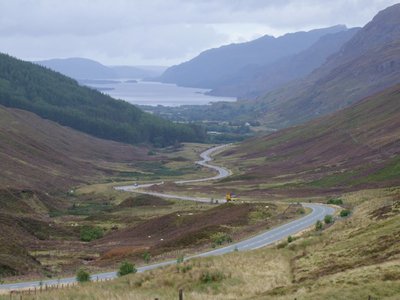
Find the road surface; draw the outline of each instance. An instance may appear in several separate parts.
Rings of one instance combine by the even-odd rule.
[[[203,257],[226,254],[236,250],[241,251],[245,251],[254,250],[271,244],[302,231],[314,225],[317,220],[323,220],[324,216],[335,212],[335,209],[327,205],[310,203],[303,203],[302,205],[311,209],[311,213],[299,219],[290,222],[236,243],[233,243],[228,246],[201,253],[184,258],[187,260],[199,257]],[[75,276],[70,278],[55,279],[40,281],[23,282],[4,284],[0,284],[0,289],[15,290],[20,289],[37,288],[43,285],[71,284],[76,282]],[[196,163],[215,169],[219,174],[210,178],[181,181],[179,183],[186,183],[220,179],[230,175],[230,171],[224,168],[207,164],[212,160],[210,156],[214,152],[220,150],[223,146],[220,146],[209,149],[201,154],[203,160]],[[172,260],[144,266],[138,268],[138,272],[143,272],[149,270],[158,268],[169,265],[175,264],[177,260]],[[117,272],[105,272],[91,275],[92,280],[98,280],[113,279],[117,277]],[[171,195],[167,195],[160,193],[156,193],[161,196],[166,197],[170,197],[187,200],[199,201],[200,198]],[[139,186],[128,186],[124,187],[118,187],[119,190],[131,191],[137,189]],[[146,185],[140,185],[140,188],[148,187],[154,184],[148,184]]]
[[[226,145],[222,145],[211,148],[201,153],[200,156],[202,160],[196,162],[196,164],[215,170],[218,174],[212,177],[202,178],[198,179],[184,180],[180,180],[173,182],[177,184],[182,184],[202,182],[222,179],[231,175],[231,171],[223,167],[217,166],[208,163],[213,160],[211,156],[212,154],[221,150],[229,146],[229,144]],[[128,192],[132,192],[168,198],[200,202],[210,202],[212,198],[196,197],[176,195],[156,192],[146,191],[142,189],[157,185],[163,185],[164,181],[156,183],[139,184],[123,186],[116,187],[114,189]],[[219,203],[223,203],[227,201],[224,199],[213,199],[218,201]]]

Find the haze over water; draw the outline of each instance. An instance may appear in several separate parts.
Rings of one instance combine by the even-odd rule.
[[[156,82],[138,81],[137,83],[123,81],[103,84],[98,84],[92,83],[87,85],[100,90],[104,93],[109,95],[117,99],[121,99],[133,104],[140,105],[148,105],[155,106],[159,105],[168,106],[193,105],[203,105],[219,101],[236,101],[236,98],[226,97],[220,97],[205,95],[205,93],[209,90],[205,89],[180,87],[173,84],[167,84]]]

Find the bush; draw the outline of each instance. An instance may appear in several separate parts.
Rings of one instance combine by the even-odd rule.
[[[88,282],[91,280],[90,275],[88,272],[82,269],[80,269],[77,273],[76,278],[77,282],[81,283]]]
[[[343,210],[340,212],[340,217],[345,218],[343,217],[348,217],[351,213],[351,211],[347,209]]]
[[[214,271],[212,272],[208,271],[201,273],[200,281],[203,283],[219,282],[223,280],[225,277],[225,276],[222,272],[218,271]]]
[[[120,277],[129,274],[135,273],[137,272],[137,268],[136,270],[135,265],[126,261],[120,265],[119,270],[117,274]]]
[[[300,208],[296,211],[300,214],[305,214],[305,212],[306,212],[304,208]]]
[[[315,225],[315,230],[320,231],[318,230],[322,230],[323,226],[323,223],[319,220],[318,219]]]
[[[80,238],[82,241],[89,242],[93,240],[101,238],[103,235],[103,230],[99,227],[84,226],[81,230],[80,233]]]
[[[288,244],[288,242],[286,241],[284,241],[278,244],[277,245],[277,249],[280,249],[285,248]]]
[[[331,215],[326,215],[324,218],[324,220],[325,224],[329,224],[333,223],[333,216]]]
[[[179,255],[181,256],[178,256],[177,260],[177,264],[185,262],[184,261],[184,255]]]
[[[342,205],[343,204],[343,200],[339,198],[332,198],[328,200],[327,203],[328,204],[338,205]]]
[[[143,254],[143,258],[145,262],[145,263],[149,263],[151,259],[151,254],[147,251]]]
[[[289,235],[287,239],[287,242],[290,243],[294,240],[293,237]]]
[[[191,270],[192,270],[193,266],[192,268],[192,265],[187,265],[183,264],[183,265],[180,266],[179,264],[177,267],[177,272],[180,273],[185,273]]]
[[[231,243],[232,241],[232,237],[229,235],[225,233],[221,232],[217,232],[211,236],[211,239],[214,245],[221,245],[225,243]]]

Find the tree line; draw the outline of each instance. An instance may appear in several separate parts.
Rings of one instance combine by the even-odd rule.
[[[121,100],[116,100],[93,89],[79,85],[76,81],[59,73],[33,63],[22,61],[5,54],[0,54],[0,104],[9,107],[18,108],[30,111],[42,117],[97,137],[128,143],[151,143],[159,147],[171,145],[177,142],[200,142],[206,140],[206,134],[204,129],[196,125],[177,124],[145,112],[133,105]]]

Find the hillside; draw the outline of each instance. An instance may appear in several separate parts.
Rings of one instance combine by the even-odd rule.
[[[264,127],[278,129],[302,123],[348,106],[368,96],[383,90],[400,82],[400,4],[396,4],[380,12],[367,24],[362,28],[335,53],[328,57],[325,63],[303,78],[296,79],[270,91],[266,94],[255,99],[247,100],[243,99],[233,103],[219,102],[206,106],[179,108],[167,108],[158,115],[165,115],[178,116],[180,120],[197,120],[254,122],[259,121]],[[280,77],[274,75],[266,81],[261,80],[260,84],[264,89],[280,82]],[[303,65],[296,62],[291,66],[289,60],[289,69],[283,68],[275,74],[284,73],[292,67]],[[244,93],[251,92],[246,90],[248,84],[244,83]]]
[[[103,179],[107,175],[111,177],[113,173],[118,173],[120,168],[119,164],[136,161],[148,160],[146,149],[135,147],[106,140],[102,140],[43,119],[32,113],[23,110],[6,108],[0,105],[0,159],[2,163],[0,178],[0,189],[11,188],[15,189],[52,190],[67,190],[73,186],[79,184]]]
[[[234,166],[239,174],[225,179],[220,182],[221,187],[229,186],[233,187],[245,185],[249,187],[242,193],[249,194],[291,195],[298,197],[302,195],[319,195],[327,193],[333,194],[341,191],[375,187],[400,185],[400,85],[396,85],[355,105],[325,117],[312,121],[300,126],[290,128],[265,136],[251,139],[226,152],[221,157],[226,164]]]
[[[33,112],[40,116],[57,122],[61,124],[101,138],[109,139],[127,143],[152,143],[158,146],[170,145],[178,141],[200,141],[205,137],[199,128],[176,124],[151,115],[124,101],[115,99],[89,88],[80,86],[76,81],[58,73],[32,63],[22,61],[0,53],[0,104],[9,107],[19,108]]]
[[[353,28],[348,30],[344,30],[336,33],[327,34],[318,39],[315,43],[308,48],[298,53],[280,59],[267,65],[244,68],[238,73],[226,80],[227,84],[222,84],[209,93],[213,95],[229,96],[238,97],[244,99],[256,98],[293,80],[306,76],[325,62],[328,57],[338,51],[343,45],[346,42],[355,35],[359,28]]]
[[[392,188],[345,194],[341,197],[346,207],[352,211],[351,217],[338,217],[334,224],[325,224],[323,230],[317,231],[313,229],[301,236],[294,237],[291,243],[284,241],[277,245],[252,251],[236,252],[220,256],[193,259],[179,264],[141,273],[128,275],[112,281],[86,284],[71,288],[45,292],[35,295],[36,299],[101,299],[178,299],[178,289],[183,289],[184,299],[212,299],[216,300],[235,299],[275,299],[282,300],[305,299],[381,299],[394,300],[400,297],[400,257],[399,248],[400,194],[400,188]]]
[[[228,45],[202,52],[201,54],[189,61],[169,68],[158,78],[159,82],[172,83],[182,86],[205,88],[215,88],[222,84],[226,84],[226,80],[230,78],[245,68],[271,63],[279,59],[299,52],[309,47],[324,35],[346,30],[346,26],[335,26],[333,27],[313,30],[308,32],[299,32],[287,34],[277,38],[267,35],[250,42]]]
[[[144,78],[158,76],[166,69],[162,67],[140,66],[142,67],[128,66],[106,66],[96,61],[89,59],[76,57],[76,58],[55,59],[36,61],[35,63],[53,70],[72,78],[79,80],[89,79],[93,80],[100,79],[113,79],[140,78]]]
[[[256,101],[265,107],[264,111],[259,111],[259,117],[268,124],[281,127],[302,122],[339,109],[361,100],[364,97],[375,93],[400,82],[400,4],[396,4],[380,12],[351,39],[334,55],[330,57],[326,63],[303,79],[271,92]]]
[[[62,222],[55,224],[53,219],[49,217],[53,211],[67,210],[71,203],[71,198],[66,199],[69,191],[77,186],[89,183],[108,181],[121,178],[123,172],[141,171],[136,165],[156,158],[147,156],[147,149],[95,138],[91,136],[43,119],[32,113],[23,110],[8,108],[0,105],[0,159],[1,163],[0,182],[0,278],[20,273],[41,274],[46,271],[37,259],[33,257],[32,247],[37,247],[40,242],[44,244],[48,242],[54,246],[54,242],[62,240],[67,241],[79,235],[77,231]]]

